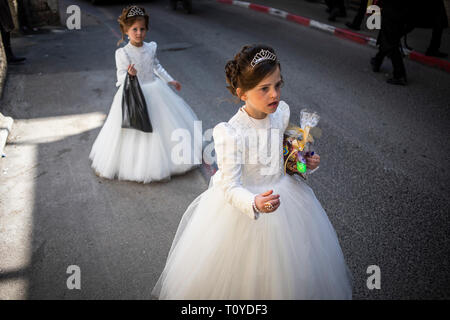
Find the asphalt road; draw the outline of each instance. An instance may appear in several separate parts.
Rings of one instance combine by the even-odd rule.
[[[354,277],[354,299],[413,299],[450,298],[450,262],[449,173],[450,74],[406,60],[405,64],[410,84],[406,87],[391,86],[384,82],[391,67],[387,60],[379,74],[371,73],[368,59],[375,54],[375,50],[308,28],[256,12],[205,0],[194,1],[195,13],[191,15],[169,9],[166,0],[142,3],[150,13],[150,31],[146,39],[156,41],[159,46],[158,57],[169,73],[184,85],[180,95],[188,102],[203,122],[204,131],[229,118],[237,111],[238,106],[225,88],[224,65],[245,43],[266,43],[274,47],[281,62],[285,84],[281,97],[291,106],[291,121],[297,122],[300,110],[306,107],[318,111],[323,135],[315,148],[321,156],[321,166],[309,181],[335,228],[345,256]],[[191,201],[208,187],[208,177],[196,170],[163,183],[142,184],[101,179],[91,171],[88,155],[110,106],[115,90],[115,52],[118,28],[116,21],[121,9],[121,4],[94,7],[87,1],[64,1],[60,2],[63,21],[67,5],[78,4],[82,11],[82,29],[70,31],[62,28],[46,33],[13,39],[16,52],[27,56],[28,64],[9,67],[9,76],[0,110],[16,120],[6,151],[7,157],[0,161],[0,298],[50,299],[147,299],[162,269],[180,218]],[[81,270],[81,290],[68,290],[66,285],[68,265],[78,265]],[[369,290],[366,285],[367,267],[375,264],[381,269],[381,289]]]

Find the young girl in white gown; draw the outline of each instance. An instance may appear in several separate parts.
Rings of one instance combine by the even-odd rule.
[[[198,137],[202,139],[201,135],[194,135],[194,123],[198,118],[187,103],[170,89],[166,83],[173,84],[178,91],[182,86],[170,76],[161,65],[156,57],[157,44],[153,42],[147,43],[143,41],[147,32],[149,18],[142,7],[132,6],[124,9],[119,19],[122,35],[127,34],[130,40],[128,44],[116,50],[117,84],[119,88],[115,96],[108,116],[99,134],[94,143],[89,157],[92,161],[92,167],[99,176],[111,179],[117,177],[122,180],[129,180],[147,183],[156,180],[169,179],[171,175],[184,173],[201,163],[201,152],[193,149],[197,147],[201,149],[201,140],[196,144],[192,141],[184,141],[185,145],[189,147],[192,155],[189,159],[181,154],[172,155],[173,148],[180,142],[176,136],[172,142],[172,134],[176,129],[187,130],[191,138]],[[144,132],[127,128],[121,128],[122,120],[122,105],[123,85],[127,72],[131,75],[137,75],[143,93],[145,98],[153,132]]]
[[[220,123],[214,128],[213,135],[217,158],[218,170],[211,179],[209,188],[194,200],[187,209],[182,218],[169,253],[165,267],[152,292],[158,299],[352,299],[351,274],[347,266],[334,229],[312,189],[302,180],[284,173],[282,144],[283,134],[288,124],[290,115],[289,105],[280,100],[281,83],[280,65],[272,48],[265,46],[245,46],[226,66],[226,76],[230,91],[246,103],[229,121]],[[316,169],[321,159],[317,154],[307,158],[307,169]],[[258,141],[251,140],[257,130]],[[251,157],[258,155],[258,161],[251,161]]]

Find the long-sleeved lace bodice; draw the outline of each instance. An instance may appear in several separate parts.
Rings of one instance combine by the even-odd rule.
[[[123,47],[116,50],[115,56],[117,72],[117,81],[116,86],[120,86],[124,81],[130,63],[135,64],[134,68],[137,70],[137,75],[140,83],[153,82],[155,75],[156,75],[166,82],[174,81],[173,79],[161,65],[156,56],[157,43],[152,41],[148,43],[144,42],[142,47],[138,47],[134,46],[130,43]]]
[[[218,170],[213,178],[213,183],[223,189],[225,197],[229,203],[252,218],[258,219],[258,215],[253,212],[252,202],[256,195],[250,191],[248,187],[274,183],[284,175],[283,149],[283,134],[289,122],[290,113],[289,106],[281,100],[275,113],[271,114],[260,120],[250,117],[242,107],[228,122],[222,122],[215,126],[213,134],[217,158]]]

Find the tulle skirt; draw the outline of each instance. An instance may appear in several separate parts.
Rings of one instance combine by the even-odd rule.
[[[225,199],[221,188],[211,182],[209,188],[192,202],[184,214],[177,231],[163,271],[152,292],[153,297],[161,299],[352,299],[352,276],[347,266],[335,231],[322,207],[311,188],[305,183],[287,175],[282,177],[275,184],[246,187],[257,194],[273,188],[275,194],[280,194],[280,206],[274,213],[261,215],[257,220],[253,220],[243,213],[231,206]]]
[[[188,104],[163,82],[158,77],[153,82],[141,84],[141,88],[145,97],[148,111],[154,131],[149,133],[127,128],[121,128],[122,116],[122,102],[123,86],[119,87],[114,99],[108,116],[101,130],[92,147],[89,157],[92,161],[92,167],[98,175],[111,179],[116,177],[121,180],[128,180],[146,183],[157,180],[168,180],[171,175],[185,173],[201,163],[202,134],[196,128],[193,122],[199,120]],[[177,134],[181,130],[188,135]],[[182,137],[187,137],[191,140],[186,139],[182,142]]]

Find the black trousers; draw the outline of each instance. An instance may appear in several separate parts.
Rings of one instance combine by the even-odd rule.
[[[393,77],[398,78],[405,77],[406,73],[402,55],[400,48],[400,40],[405,34],[407,26],[406,13],[404,6],[405,2],[400,1],[396,2],[390,2],[386,2],[382,12],[382,17],[381,28],[378,36],[377,43],[379,46],[379,50],[375,58],[377,64],[380,64],[386,56],[390,58],[393,66]]]
[[[31,28],[30,22],[28,18],[29,17],[31,17],[29,0],[17,0],[19,25],[22,27]]]
[[[441,44],[441,40],[443,31],[443,28],[441,27],[434,27],[432,31],[432,37],[427,51],[431,52],[435,52],[439,50]]]
[[[400,50],[400,45],[401,33],[391,32],[390,28],[385,28],[381,27],[378,38],[379,50],[375,57],[377,64],[381,65],[382,61],[386,56],[390,58],[392,63],[393,69],[393,78],[400,78],[406,76],[406,71],[404,66],[402,54]]]
[[[402,54],[401,53],[399,47],[398,47],[394,49],[393,49],[388,52],[380,50],[379,51],[376,55],[375,58],[379,63],[380,65],[383,60],[385,56],[388,56],[391,60],[393,67],[393,77],[396,78],[400,78],[406,76],[406,71],[404,66]]]
[[[356,26],[360,27],[361,25],[367,10],[367,8],[368,0],[361,0],[360,5],[358,9],[358,11],[352,23],[355,27]]]

